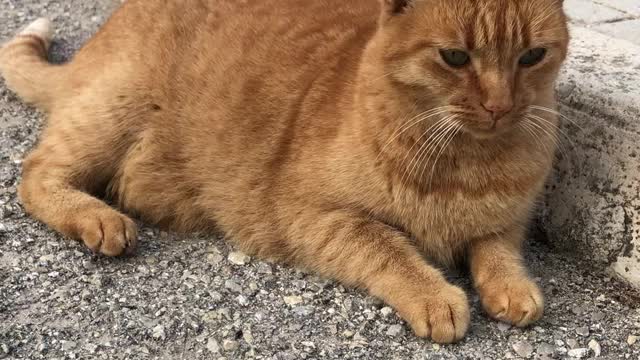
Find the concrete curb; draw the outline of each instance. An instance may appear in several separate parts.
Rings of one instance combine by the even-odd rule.
[[[549,239],[561,248],[579,252],[597,262],[609,264],[616,274],[629,283],[640,288],[640,46],[581,27],[573,26],[572,31],[572,42],[569,60],[564,69],[558,85],[558,94],[561,112],[578,124],[581,129],[567,121],[563,122],[562,129],[572,141],[564,139],[563,144],[567,154],[558,161],[545,195],[545,206],[542,212],[541,221]]]

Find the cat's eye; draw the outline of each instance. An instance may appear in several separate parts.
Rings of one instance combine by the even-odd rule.
[[[544,58],[547,52],[546,48],[535,48],[527,51],[519,60],[519,64],[524,67],[530,67],[535,65],[541,62]]]
[[[459,68],[465,66],[470,62],[470,58],[469,54],[464,51],[455,49],[444,49],[440,50],[440,54],[443,60],[450,66],[455,68]]]

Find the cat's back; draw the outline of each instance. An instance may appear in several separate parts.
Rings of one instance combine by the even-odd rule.
[[[304,1],[298,0],[284,0],[272,1],[250,0],[128,0],[93,38],[82,48],[73,61],[77,83],[87,78],[88,72],[103,73],[100,65],[109,66],[110,77],[117,73],[143,81],[154,81],[150,86],[180,90],[181,84],[193,88],[208,80],[209,88],[232,77],[248,79],[259,73],[261,79],[275,78],[281,81],[312,68],[321,68],[347,49],[361,49],[375,29],[379,5],[376,0],[361,0],[346,2],[339,0]]]

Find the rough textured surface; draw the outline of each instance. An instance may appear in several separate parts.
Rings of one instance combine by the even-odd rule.
[[[562,139],[564,155],[557,165],[546,200],[547,207],[543,217],[543,223],[552,241],[568,249],[574,249],[598,262],[611,264],[616,273],[636,286],[640,286],[640,146],[640,47],[623,40],[611,38],[585,28],[573,27],[572,32],[572,43],[571,54],[559,84],[559,97],[563,106],[562,111],[568,118],[565,122],[564,132],[568,135]]]
[[[364,294],[289,268],[248,259],[230,249],[220,238],[201,236],[177,236],[146,227],[141,230],[141,246],[134,258],[112,259],[93,256],[80,244],[64,239],[24,214],[16,198],[21,159],[36,140],[42,121],[41,115],[26,107],[0,82],[0,359],[236,359],[251,358],[274,359],[489,359],[529,357],[541,359],[591,357],[600,352],[603,359],[639,358],[640,354],[640,299],[637,294],[609,277],[589,260],[581,260],[542,241],[533,242],[527,258],[547,297],[547,310],[544,319],[533,328],[522,330],[488,320],[479,308],[478,299],[466,280],[452,278],[466,287],[472,301],[473,322],[467,338],[458,345],[440,346],[415,338],[393,311]],[[69,57],[106,17],[115,2],[108,0],[86,1],[0,0],[0,43],[30,21],[44,14],[52,18],[58,28],[52,58],[57,62]]]
[[[569,16],[574,23],[582,26],[589,27],[601,33],[616,38],[625,39],[640,45],[640,1],[634,0],[565,0],[565,7]]]

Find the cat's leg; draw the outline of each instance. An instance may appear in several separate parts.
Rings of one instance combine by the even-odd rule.
[[[410,325],[418,336],[429,337],[438,342],[449,343],[460,340],[468,329],[470,316],[467,298],[463,290],[447,282],[443,275],[436,269],[428,264],[406,236],[392,227],[357,213],[344,210],[326,212],[299,211],[289,230],[290,247],[298,263],[312,268],[325,276],[329,276],[349,285],[367,289],[371,294],[382,299],[396,309],[399,313]]]
[[[480,295],[484,308],[492,318],[519,326],[526,326],[538,320],[543,315],[543,297],[539,288],[528,275],[521,254],[521,244],[524,238],[524,230],[518,226],[509,231],[473,241],[470,251],[471,270],[475,285]]]
[[[109,167],[115,164],[117,156],[113,148],[105,146],[102,140],[111,136],[103,132],[102,139],[95,133],[83,133],[69,125],[60,122],[52,115],[52,125],[45,131],[39,144],[24,161],[23,166],[22,180],[19,186],[19,195],[26,211],[49,226],[67,236],[81,240],[92,250],[110,256],[114,256],[132,252],[136,245],[136,226],[133,221],[90,194],[102,190],[108,181]]]

